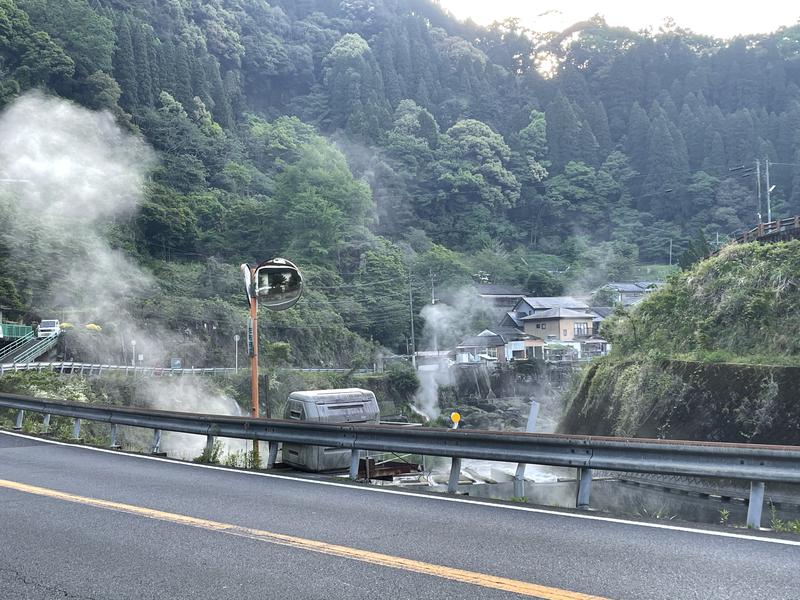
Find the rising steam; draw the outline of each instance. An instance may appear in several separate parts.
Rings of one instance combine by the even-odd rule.
[[[103,326],[103,334],[92,341],[94,352],[108,363],[120,362],[133,339],[137,353],[161,362],[174,351],[177,340],[173,332],[155,331],[134,319],[133,303],[156,291],[152,276],[108,243],[108,232],[114,227],[131,227],[156,155],[140,138],[119,128],[108,112],[92,112],[64,100],[35,92],[24,95],[0,114],[0,209],[5,217],[0,236],[25,290],[30,293],[29,303],[46,317],[72,321],[76,326],[69,337],[77,342],[88,333],[80,326],[93,321]],[[164,409],[239,414],[233,399],[209,398],[182,381],[178,390],[148,382],[150,404]]]

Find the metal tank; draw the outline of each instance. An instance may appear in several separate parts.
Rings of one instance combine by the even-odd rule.
[[[380,419],[378,404],[372,391],[356,388],[300,391],[291,393],[286,404],[284,418],[288,420],[301,420],[322,423],[367,423],[378,424]],[[303,470],[316,472],[346,469],[350,466],[351,449],[346,448],[338,448],[288,443],[283,443],[282,448],[282,458],[284,463]]]

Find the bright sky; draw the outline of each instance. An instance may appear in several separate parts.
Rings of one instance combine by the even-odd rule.
[[[537,31],[560,31],[572,24],[598,13],[604,16],[610,25],[627,27],[634,30],[650,27],[657,29],[666,17],[672,17],[680,27],[689,28],[697,33],[726,38],[741,34],[768,33],[781,27],[795,25],[800,19],[800,6],[792,0],[763,0],[756,2],[707,0],[593,0],[438,0],[440,5],[461,20],[470,18],[477,23],[484,25],[510,17],[519,17],[524,26]]]

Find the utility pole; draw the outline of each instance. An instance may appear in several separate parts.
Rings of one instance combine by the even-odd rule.
[[[439,366],[439,357],[438,338],[438,334],[434,328],[433,340],[434,350],[436,354],[436,358],[437,370]],[[431,305],[435,305],[435,283],[434,285],[435,277],[431,268],[429,270],[431,281]]]
[[[758,209],[758,223],[762,223],[762,213],[761,190],[761,182],[760,159],[755,160],[757,179],[757,187]]]
[[[765,160],[766,193],[767,213],[767,222],[770,223],[772,222],[771,212],[770,185],[770,179],[769,170],[770,162],[768,156]]]
[[[411,274],[409,270],[408,283],[409,281],[409,302],[411,325],[411,349],[412,365],[416,371],[416,355],[415,338],[414,319],[413,298],[411,282]]]
[[[671,268],[672,264],[672,263],[673,241],[671,237],[669,240],[669,265]]]

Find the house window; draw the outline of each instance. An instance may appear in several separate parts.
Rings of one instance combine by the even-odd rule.
[[[542,329],[546,329],[547,328],[547,324],[546,323],[542,323],[541,326]]]
[[[536,325],[537,330],[538,328],[539,330],[541,326],[538,322]]]
[[[585,322],[574,322],[574,336],[584,336],[588,335],[588,324]]]

